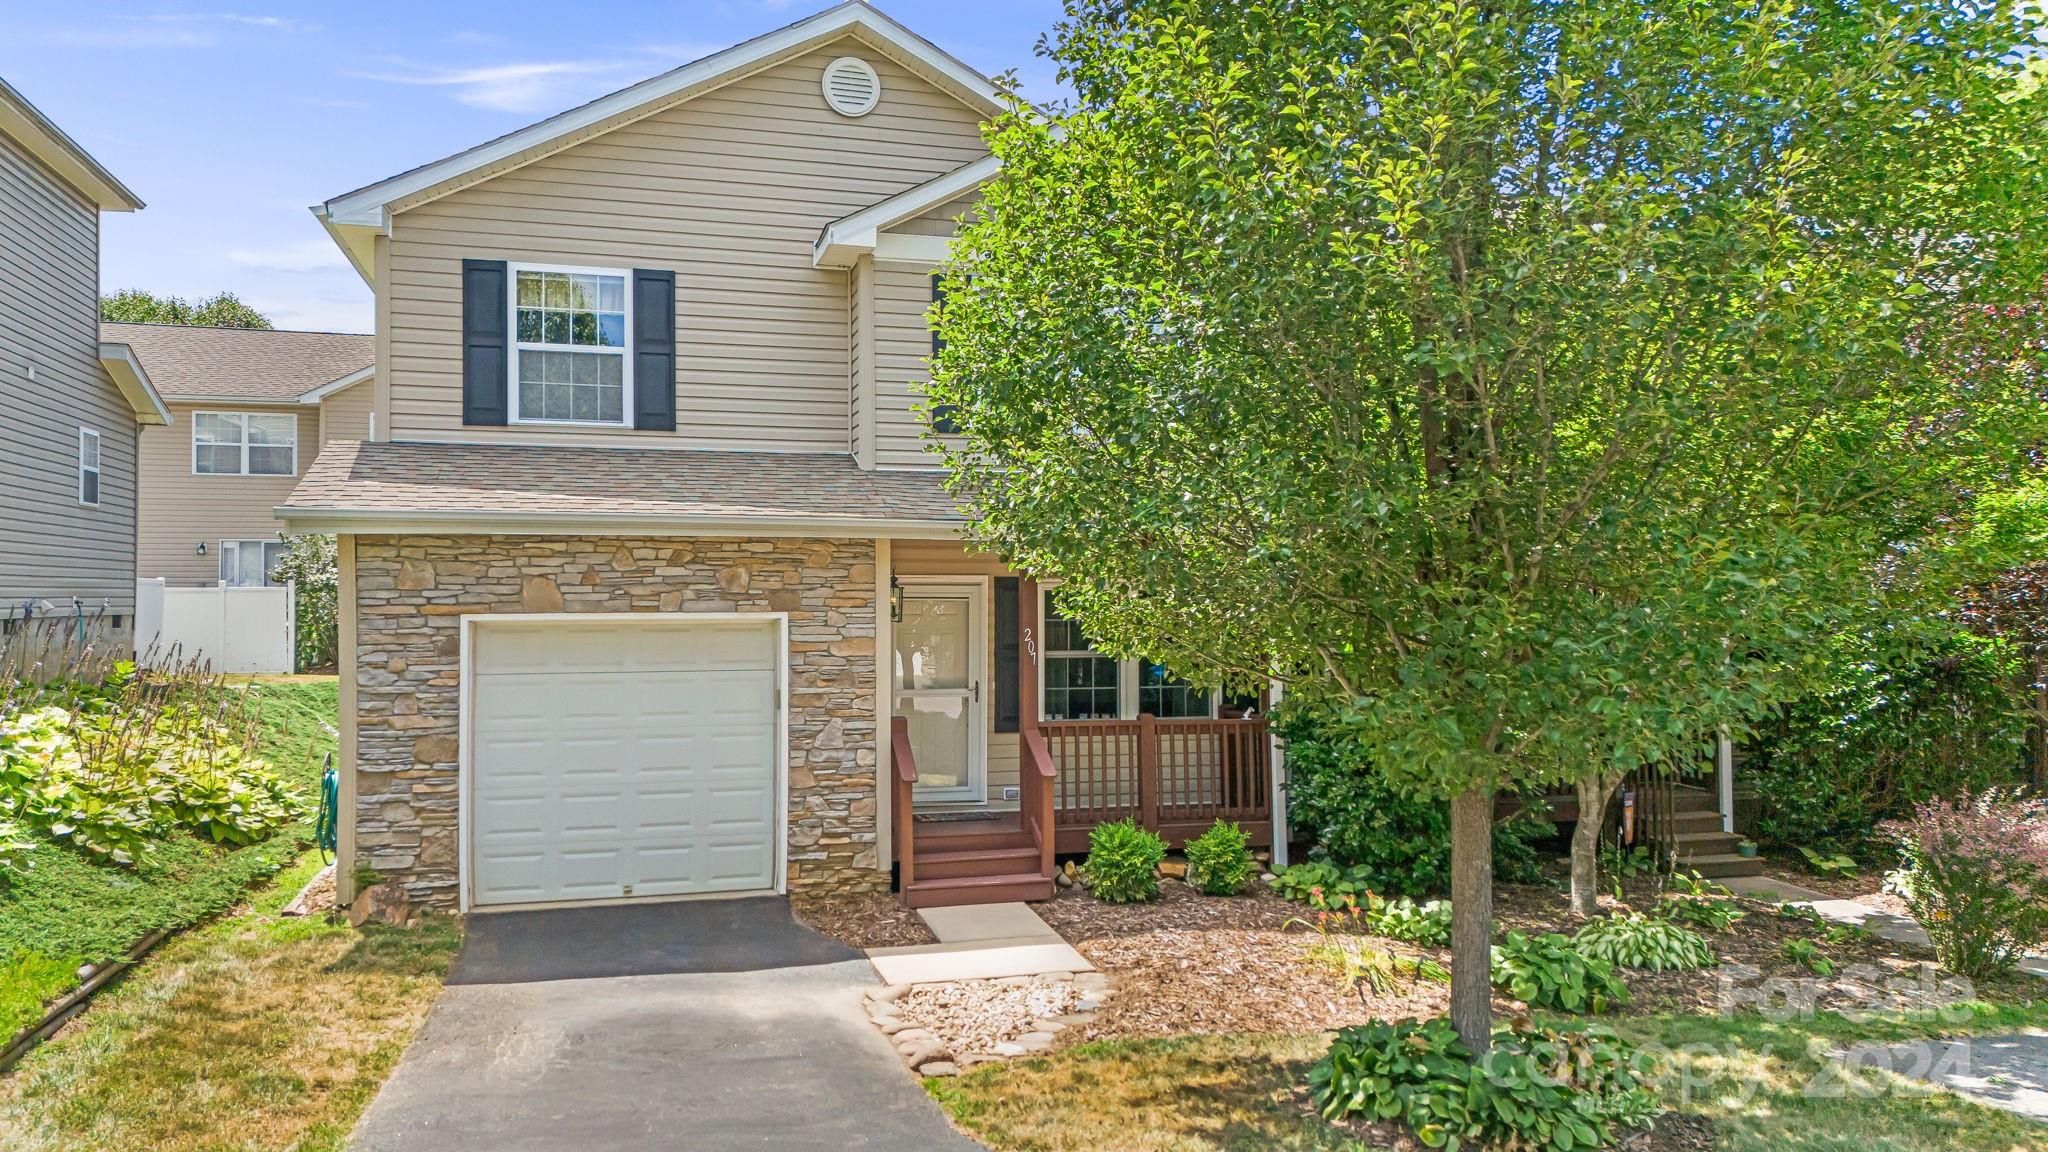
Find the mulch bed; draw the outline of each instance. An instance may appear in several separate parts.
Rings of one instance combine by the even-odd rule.
[[[1345,987],[1340,973],[1310,956],[1318,936],[1293,921],[1313,914],[1264,890],[1238,897],[1206,897],[1178,880],[1163,880],[1158,902],[1117,906],[1100,902],[1079,887],[1061,891],[1054,900],[1033,906],[1043,919],[1114,981],[1115,993],[1091,1022],[1062,1032],[1060,1044],[1112,1037],[1167,1036],[1200,1033],[1313,1033],[1381,1019],[1438,1015],[1448,1009],[1448,986],[1416,978],[1365,1002]],[[1443,956],[1376,939],[1371,944],[1402,955]]]
[[[937,938],[915,911],[905,908],[891,895],[883,893],[824,897],[792,897],[792,909],[799,922],[855,948],[862,949],[937,943]]]
[[[1648,1131],[1628,1130],[1621,1134],[1616,1147],[1623,1152],[1707,1152],[1715,1146],[1715,1131],[1712,1122],[1704,1117],[1667,1112],[1658,1118]],[[1333,1122],[1332,1127],[1356,1139],[1364,1148],[1388,1150],[1392,1152],[1422,1152],[1426,1147],[1405,1124],[1397,1121],[1368,1122],[1359,1120]],[[1308,1092],[1302,1091],[1297,1095],[1304,1108],[1312,1113],[1316,1112]]]

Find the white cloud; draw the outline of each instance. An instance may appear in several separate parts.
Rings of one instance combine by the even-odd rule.
[[[450,88],[459,103],[494,111],[531,112],[555,109],[580,95],[586,96],[615,86],[618,78],[640,66],[625,60],[589,60],[585,61],[541,61],[469,68],[438,68],[400,62],[393,71],[344,73],[352,78],[386,83]]]
[[[325,237],[265,247],[229,249],[225,254],[227,260],[239,268],[296,273],[348,268],[348,264],[338,247]]]
[[[153,24],[201,24],[210,23],[249,26],[285,31],[316,31],[318,26],[292,18],[268,15],[221,12],[217,13],[167,13],[123,16],[122,19]]]

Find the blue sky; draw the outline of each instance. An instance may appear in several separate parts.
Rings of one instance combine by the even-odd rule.
[[[141,213],[103,216],[102,288],[139,287],[191,297],[231,289],[284,327],[368,331],[372,325],[371,296],[307,210],[309,205],[471,145],[823,9],[831,0],[722,0],[651,3],[599,0],[321,4],[249,4],[0,0],[0,73],[149,204]],[[1051,70],[1032,48],[1059,16],[1058,0],[953,1],[878,0],[881,9],[985,73],[1015,69],[1027,98],[1055,97]]]

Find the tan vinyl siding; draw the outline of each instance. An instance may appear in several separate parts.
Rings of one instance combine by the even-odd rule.
[[[278,539],[282,526],[274,515],[316,456],[320,442],[320,411],[312,406],[300,409],[214,404],[171,404],[172,424],[146,429],[142,437],[139,530],[139,574],[144,578],[165,578],[173,585],[211,584],[219,580],[219,542],[225,539]],[[297,412],[297,476],[200,475],[193,472],[191,429],[193,412]],[[200,542],[207,544],[204,556],[196,551]],[[368,391],[360,386],[347,392]]]
[[[843,452],[851,440],[849,293],[845,270],[812,268],[810,247],[825,223],[984,156],[977,114],[875,51],[844,40],[395,217],[384,278],[390,348],[379,372],[389,380],[390,439],[512,439],[546,443]],[[677,272],[677,432],[550,427],[465,428],[460,421],[460,261],[465,258],[619,268],[669,268]],[[885,86],[879,107],[860,119],[844,119],[824,106],[818,84],[825,63],[852,52],[874,64]]]
[[[366,380],[329,395],[320,402],[319,427],[319,443],[323,445],[336,440],[362,441],[370,439],[370,418],[374,395],[374,380]]]
[[[932,270],[918,265],[883,263],[875,265],[874,309],[876,445],[875,460],[877,467],[937,468],[941,462],[925,450],[926,420],[912,408],[924,401],[922,386],[930,380],[931,331],[926,316],[932,297]]]
[[[98,211],[6,137],[0,135],[0,493],[0,618],[19,616],[22,602],[41,600],[67,612],[75,596],[91,609],[131,616],[134,602],[136,418],[98,361]],[[100,432],[100,503],[95,507],[79,503],[79,430],[83,426]]]
[[[957,199],[912,219],[904,221],[885,230],[890,233],[951,238],[957,233],[957,221],[970,213],[978,203],[979,197],[977,193]]]
[[[1005,576],[1018,574],[990,554],[967,551],[960,543],[951,541],[897,540],[891,542],[890,572],[901,579],[916,576]],[[1002,788],[1019,786],[1020,743],[1017,734],[989,731],[987,738],[989,807],[1014,809],[1016,801],[1004,801]],[[989,665],[983,669],[983,683],[994,685],[994,642],[993,596],[989,596],[989,617],[984,623]]]

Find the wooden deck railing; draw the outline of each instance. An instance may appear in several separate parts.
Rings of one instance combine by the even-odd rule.
[[[891,726],[892,794],[892,832],[895,853],[899,864],[899,887],[907,891],[915,879],[914,790],[918,774],[911,746],[907,717],[893,717]]]
[[[1218,819],[1239,823],[1257,844],[1271,843],[1271,760],[1267,720],[1160,719],[1147,715],[1134,720],[1046,721],[1037,727],[1056,775],[1052,779],[1054,821],[1061,852],[1084,850],[1087,831],[1097,824],[1130,818],[1178,844],[1203,832]]]

